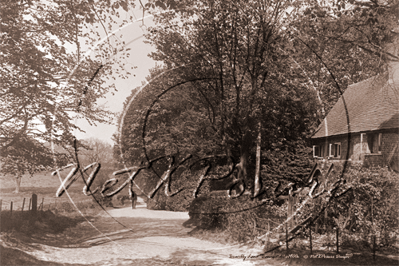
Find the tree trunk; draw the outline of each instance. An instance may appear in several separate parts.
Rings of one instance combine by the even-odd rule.
[[[20,191],[20,186],[22,178],[22,175],[18,174],[19,175],[15,176],[14,181],[15,179],[16,188],[14,192],[15,193],[19,193]]]
[[[238,176],[234,177],[233,184],[229,193],[234,192],[233,197],[239,197],[245,190],[248,183],[247,166],[249,154],[250,144],[251,135],[249,131],[247,131],[244,135],[241,142],[240,161],[237,165],[237,175]]]
[[[288,217],[294,216],[293,215],[295,211],[296,197],[292,195],[289,195],[288,198]],[[289,228],[291,229],[295,228],[296,224],[295,221],[295,217],[292,217],[290,221],[288,223]]]
[[[259,195],[261,188],[260,170],[261,164],[261,140],[261,122],[259,122],[258,127],[258,135],[257,139],[256,160],[255,179],[254,186],[254,192],[253,197],[257,197]]]
[[[247,170],[247,166],[249,157],[249,153],[251,144],[251,135],[249,131],[247,131],[243,137],[241,145],[240,160],[239,166],[238,179],[239,179],[243,180],[246,184],[248,181]]]

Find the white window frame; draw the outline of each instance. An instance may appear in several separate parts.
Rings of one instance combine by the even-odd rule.
[[[382,133],[379,133],[378,136],[377,145],[378,143],[377,151],[380,155],[382,151]]]
[[[321,149],[320,145],[313,145],[313,158],[320,158],[321,156]],[[319,153],[317,156],[316,153],[316,148],[318,148]]]
[[[374,140],[370,143],[371,142],[367,141],[368,148],[370,152],[370,154],[381,154],[382,152],[381,148],[382,140],[382,133],[371,133],[367,134],[368,139],[371,136],[373,139]],[[370,145],[371,143],[371,147]]]
[[[337,153],[337,156],[334,158],[341,158],[341,142],[337,142],[333,144],[336,145],[335,149],[335,153]],[[337,152],[337,147],[339,147],[339,155]]]
[[[340,158],[341,156],[341,142],[336,142],[334,143],[330,143],[329,146],[329,158]],[[337,153],[337,156],[334,156],[332,149],[334,146],[334,153]],[[337,152],[337,150],[336,152],[338,145],[339,147],[339,155]]]

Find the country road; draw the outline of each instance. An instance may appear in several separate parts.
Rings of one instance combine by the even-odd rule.
[[[369,265],[374,262],[370,253],[355,253],[351,250],[341,250],[339,259],[334,251],[327,251],[318,240],[314,241],[316,258],[309,257],[309,251],[303,246],[296,247],[292,246],[288,252],[273,252],[262,255],[262,248],[238,245],[229,245],[201,239],[190,236],[190,232],[194,228],[187,228],[182,225],[189,218],[187,212],[177,212],[148,210],[143,202],[134,211],[131,207],[121,208],[110,208],[101,213],[83,218],[71,218],[59,216],[48,216],[52,223],[35,222],[35,231],[30,234],[17,232],[3,233],[0,238],[0,265],[16,265],[65,266],[74,265],[79,266],[86,265],[90,266],[105,265],[156,265],[285,265]],[[398,265],[396,257],[392,258],[379,252],[379,256],[376,265]],[[59,231],[54,231],[54,225],[63,229]]]
[[[242,256],[255,255],[261,253],[260,249],[251,249],[247,247],[231,246],[190,237],[187,233],[193,228],[185,228],[182,224],[189,218],[187,213],[183,212],[157,211],[146,209],[145,205],[141,204],[134,210],[129,207],[109,210],[108,213],[103,213],[87,222],[83,222],[78,228],[52,240],[53,245],[48,242],[39,244],[35,243],[33,248],[24,251],[40,260],[61,264],[84,265],[266,265],[264,260],[254,259],[244,260]],[[73,238],[73,235],[79,235],[79,241]],[[90,230],[90,234],[84,234]]]

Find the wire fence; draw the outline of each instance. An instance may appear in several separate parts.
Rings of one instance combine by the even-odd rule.
[[[306,250],[313,254],[321,249],[334,253],[339,254],[349,249],[364,252],[371,252],[374,261],[379,252],[380,254],[386,253],[386,248],[390,248],[394,250],[399,254],[399,245],[398,232],[394,230],[389,234],[382,234],[379,232],[369,233],[363,234],[361,238],[359,238],[359,233],[352,232],[348,230],[343,230],[337,227],[325,232],[321,234],[315,233],[315,226],[313,225],[298,231],[300,233],[294,234],[285,227],[272,237],[267,237],[264,252],[266,254],[281,249],[285,250],[288,254],[296,248],[299,243],[302,252]],[[263,234],[265,232],[271,234],[270,225],[274,222],[270,219],[266,219],[268,224],[268,230],[261,230]]]
[[[61,211],[65,209],[69,210],[74,208],[74,204],[70,202],[57,200],[57,198],[39,198],[38,199],[36,195],[36,210],[41,211],[52,210],[56,210]],[[20,201],[10,200],[12,201],[4,201],[0,198],[0,211],[7,211],[11,212],[20,211],[24,212],[25,211],[31,211],[33,207],[32,200],[33,196],[29,198],[24,198]],[[75,205],[80,206],[87,204],[94,203],[92,199],[88,199],[76,202],[75,201]]]
[[[58,200],[53,198],[49,199],[42,198],[38,199],[37,195],[33,194],[31,198],[23,198],[20,202],[12,201],[3,203],[3,199],[0,199],[0,211],[2,218],[2,224],[4,219],[8,220],[8,224],[19,223],[19,219],[25,219],[34,220],[38,212],[52,211],[56,213],[61,212],[71,212],[84,209],[89,208],[94,208],[97,204],[91,199],[72,203]],[[320,247],[320,234],[316,234],[314,225],[297,231],[302,235],[294,234],[288,230],[287,226],[279,230],[277,238],[272,245],[269,237],[266,239],[267,243],[265,246],[265,253],[271,252],[277,249],[282,248],[289,252],[293,246],[292,242],[302,241],[302,248],[309,250],[311,254]],[[323,245],[331,251],[339,254],[342,248],[346,247],[348,243],[348,239],[355,234],[346,230],[343,231],[337,227],[321,235],[328,236],[328,240],[324,239]],[[373,259],[381,249],[387,242],[387,237],[378,233],[372,233],[367,235],[361,240],[353,240],[353,244],[358,244],[354,242],[363,242],[363,247],[373,253]],[[263,233],[271,233],[276,225],[282,222],[273,219],[263,218],[261,224],[267,224],[267,228],[255,228]],[[388,242],[399,250],[398,232],[395,232]]]

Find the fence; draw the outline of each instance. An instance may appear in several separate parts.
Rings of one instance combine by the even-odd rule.
[[[0,199],[0,211],[7,211],[7,209],[10,213],[11,216],[14,210],[14,212],[17,211],[31,211],[36,212],[41,207],[43,211],[43,203],[44,199],[42,199],[42,202],[38,209],[37,204],[37,195],[33,193],[31,198],[29,198],[29,205],[26,206],[26,204],[27,203],[26,198],[23,198],[22,204],[20,208],[19,207],[15,205],[13,201],[10,201],[9,209],[3,208],[3,201],[4,200]],[[25,210],[25,206],[26,208],[26,210]]]
[[[264,250],[265,254],[276,250],[281,248],[285,249],[286,253],[289,254],[290,252],[295,250],[292,246],[291,242],[296,239],[301,241],[306,244],[301,245],[301,251],[308,250],[312,255],[314,250],[320,251],[315,247],[314,239],[313,235],[316,227],[312,224],[306,227],[295,228],[292,230],[288,230],[287,224],[278,231],[283,234],[281,234],[277,241],[278,245],[270,245],[270,240],[271,239],[267,238],[267,242]],[[324,243],[323,246],[328,247],[330,253],[332,252],[338,254],[344,249],[345,250],[347,246],[343,246],[343,235],[340,228],[337,227],[332,229],[331,233],[325,233],[332,237],[328,240],[328,244]],[[375,260],[378,252],[381,251],[382,244],[386,238],[381,235],[375,234],[370,233],[372,234],[368,234],[367,241],[368,246],[366,249],[370,251],[374,260]],[[397,237],[395,241],[395,246],[399,247]],[[345,236],[348,236],[349,232],[345,231]],[[270,226],[269,224],[267,232],[270,232]],[[297,232],[301,232],[300,234],[296,233],[294,229],[297,229]],[[318,244],[320,245],[320,241]]]
[[[44,209],[44,198],[42,198],[40,203],[38,206],[38,198],[36,194],[32,194],[32,197],[27,199],[28,198],[23,198],[21,205],[18,205],[13,202],[15,201],[10,201],[9,205],[8,204],[4,206],[2,199],[0,199],[0,211],[9,211],[9,213],[12,217],[12,213],[16,211],[20,211],[22,212],[26,211],[30,211],[33,213],[37,211],[43,211]],[[9,207],[7,210],[7,206],[9,206]],[[29,199],[29,204],[28,202]]]
[[[57,200],[57,198],[47,199],[43,198],[39,199],[36,194],[32,194],[31,198],[24,198],[17,202],[15,201],[4,202],[0,198],[1,227],[1,231],[12,229],[17,229],[21,227],[24,222],[33,223],[39,218],[39,220],[43,219],[43,215],[49,210],[55,213],[61,212],[66,213],[76,212],[78,208],[80,210],[89,208],[91,209],[96,206],[92,199],[76,202],[73,204],[69,202]]]
[[[91,199],[85,200],[73,203],[68,202],[64,201],[57,201],[57,198],[47,199],[43,198],[39,199],[36,194],[32,194],[32,197],[28,198],[23,198],[23,200],[19,202],[13,201],[8,202],[4,202],[0,198],[0,211],[10,211],[10,213],[17,211],[30,211],[34,210],[38,211],[55,210],[74,209],[75,208],[74,204],[79,205],[86,204],[94,201]],[[35,199],[33,202],[33,197]],[[69,207],[65,207],[68,205]]]

